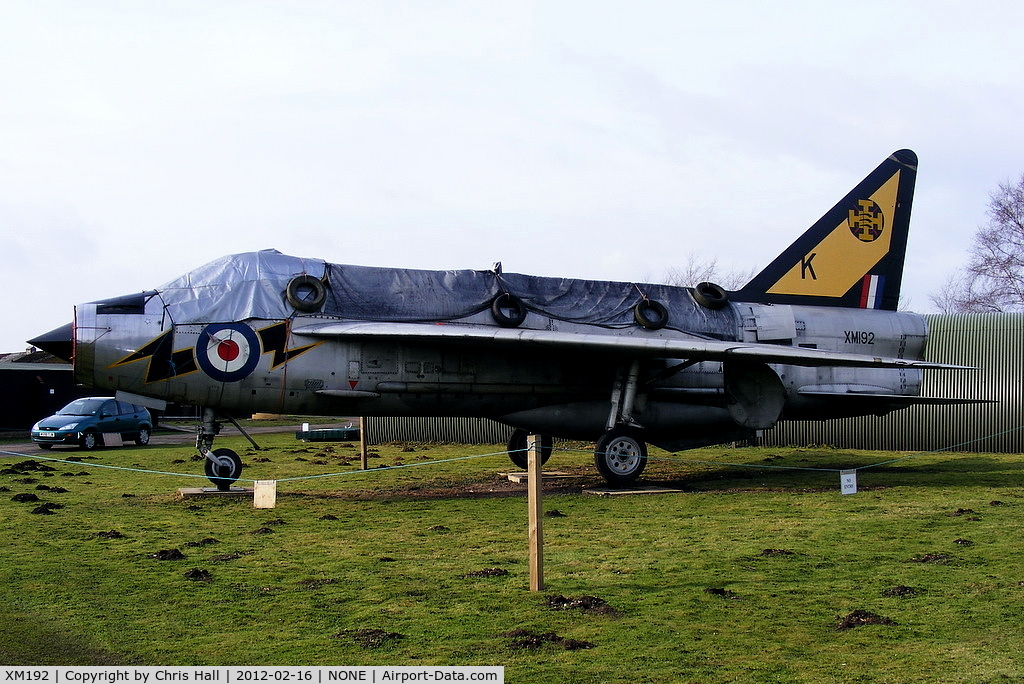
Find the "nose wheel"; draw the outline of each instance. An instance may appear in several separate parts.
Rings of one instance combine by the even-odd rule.
[[[204,471],[206,475],[219,491],[229,491],[231,484],[238,480],[241,475],[242,465],[240,457],[232,450],[226,448],[212,449],[214,439],[220,431],[221,425],[216,419],[216,415],[212,408],[204,408],[202,421],[198,427],[196,446],[199,452],[204,458]],[[248,436],[234,420],[229,418],[232,422],[248,439]],[[259,447],[249,438],[255,447]]]
[[[206,475],[219,491],[228,491],[230,487],[241,475],[242,465],[240,457],[232,450],[225,448],[218,448],[206,453],[204,464],[204,471]]]

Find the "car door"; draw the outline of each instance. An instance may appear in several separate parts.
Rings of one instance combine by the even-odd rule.
[[[118,433],[122,431],[121,426],[121,418],[116,400],[109,400],[104,402],[97,413],[97,431],[103,433]]]

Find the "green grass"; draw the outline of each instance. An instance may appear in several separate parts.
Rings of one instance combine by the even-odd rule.
[[[277,509],[257,511],[247,499],[178,499],[176,488],[202,486],[205,480],[90,467],[99,464],[181,473],[198,473],[191,446],[104,449],[79,464],[54,463],[54,473],[0,474],[0,530],[5,541],[0,566],[0,662],[7,664],[505,665],[507,682],[987,682],[1024,680],[1020,617],[1024,612],[1022,552],[1024,467],[1018,455],[923,455],[859,473],[860,493],[841,497],[838,472],[781,469],[777,466],[847,468],[887,461],[893,454],[822,449],[708,449],[672,456],[656,451],[644,479],[681,485],[685,493],[598,497],[580,490],[601,485],[585,451],[556,452],[548,466],[578,475],[547,490],[544,506],[565,516],[544,518],[546,592],[528,592],[526,488],[510,485],[496,473],[509,469],[503,454],[443,463],[430,462],[500,451],[496,446],[381,445],[370,465],[428,463],[417,467],[360,472],[351,446],[298,443],[287,434],[258,436],[265,450],[257,453],[238,437],[217,440],[243,454],[248,479],[278,479]],[[594,648],[571,650],[552,642],[533,650],[510,647],[516,629],[592,643]],[[599,597],[615,610],[609,613],[549,609],[548,594]],[[838,620],[856,610],[871,611],[896,623],[837,630]],[[49,516],[30,512],[40,504],[12,501],[21,492],[64,506]],[[366,646],[350,635],[361,628],[402,635]],[[186,559],[160,562],[151,555],[176,547]],[[886,597],[887,588],[911,587],[912,597]],[[210,572],[209,582],[186,579],[192,568]],[[469,577],[490,567],[506,570],[505,576]],[[341,476],[290,481],[286,478],[341,472]],[[87,456],[82,452],[53,450],[46,457]],[[0,458],[0,470],[26,459]]]

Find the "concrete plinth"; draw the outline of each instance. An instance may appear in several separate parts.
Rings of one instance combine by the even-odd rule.
[[[253,488],[241,487],[232,487],[227,491],[222,491],[214,487],[204,487],[202,488],[178,488],[178,494],[180,498],[225,498],[252,497],[254,492]]]

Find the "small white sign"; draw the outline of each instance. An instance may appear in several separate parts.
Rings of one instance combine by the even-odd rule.
[[[262,508],[271,509],[276,507],[276,480],[257,480],[254,483],[253,495],[254,493],[254,508]]]
[[[841,489],[842,495],[848,495],[857,493],[857,470],[846,470],[841,472]]]

